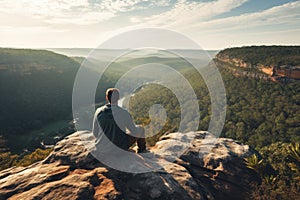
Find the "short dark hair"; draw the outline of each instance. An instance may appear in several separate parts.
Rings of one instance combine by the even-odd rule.
[[[116,103],[119,99],[119,90],[116,88],[109,88],[108,90],[107,88],[106,95],[106,99],[110,102],[108,103],[113,103],[111,102]]]

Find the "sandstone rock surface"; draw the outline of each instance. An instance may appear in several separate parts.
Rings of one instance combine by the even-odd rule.
[[[149,150],[161,165],[161,169],[146,173],[129,173],[116,170],[100,162],[92,156],[83,143],[81,138],[87,138],[93,142],[92,132],[80,131],[74,133],[57,143],[52,153],[44,160],[27,167],[15,167],[0,172],[0,199],[22,199],[26,200],[35,199],[117,199],[211,199],[243,199],[250,190],[250,182],[260,180],[255,173],[244,165],[243,158],[249,156],[254,153],[249,146],[241,144],[231,139],[221,138],[217,139],[206,137],[209,133],[203,131],[184,133],[171,133],[163,136],[157,144]],[[136,154],[137,159],[143,159],[141,155]],[[184,149],[183,153],[177,154],[180,149]]]

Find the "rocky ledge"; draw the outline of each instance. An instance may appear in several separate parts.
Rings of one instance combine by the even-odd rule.
[[[44,160],[27,167],[14,167],[0,172],[0,199],[69,199],[165,199],[178,199],[182,200],[187,199],[244,199],[250,190],[251,181],[259,182],[259,177],[251,170],[246,167],[242,159],[251,155],[255,152],[246,145],[241,144],[231,139],[221,138],[215,140],[207,140],[208,132],[171,133],[163,136],[157,144],[149,150],[160,161],[162,169],[144,173],[131,173],[119,171],[106,166],[93,157],[86,148],[82,141],[82,137],[93,139],[92,134],[86,131],[80,131],[72,134],[56,144],[52,153]],[[178,150],[183,148],[186,150],[174,161],[170,163],[170,156],[176,155]],[[143,159],[142,155],[134,154],[139,159]],[[192,138],[191,142],[186,138]]]

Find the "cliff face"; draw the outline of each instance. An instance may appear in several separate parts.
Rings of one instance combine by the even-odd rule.
[[[243,199],[250,190],[250,183],[253,181],[259,182],[259,179],[253,171],[247,168],[243,162],[243,158],[249,156],[254,153],[247,145],[242,145],[231,139],[219,138],[215,144],[205,138],[206,132],[173,133],[163,136],[159,142],[150,150],[152,155],[156,157],[158,161],[163,161],[161,165],[162,168],[153,172],[135,174],[118,171],[106,166],[94,158],[86,149],[81,140],[82,136],[89,139],[94,143],[94,138],[90,132],[81,131],[73,134],[67,137],[56,145],[53,152],[44,160],[27,167],[23,167],[11,168],[0,172],[0,199],[24,199],[28,200],[33,199]],[[187,150],[178,158],[173,162],[169,162],[169,157],[176,154],[178,149],[185,148],[188,144]],[[143,159],[143,156],[139,154],[133,154],[138,159]],[[187,138],[193,138],[193,140],[186,144]],[[213,146],[210,151],[205,151],[209,146]]]
[[[223,66],[220,63],[227,64],[226,68],[230,69],[232,71],[238,75],[242,75],[256,78],[274,81],[286,81],[289,79],[300,79],[300,66],[282,65],[266,65],[262,63],[256,64],[255,65],[238,58],[232,57],[223,53],[223,54],[219,55],[219,53],[216,57],[216,59],[217,63],[219,60],[219,66]]]

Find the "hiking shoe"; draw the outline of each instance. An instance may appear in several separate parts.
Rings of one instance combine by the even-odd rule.
[[[142,150],[138,149],[137,153],[150,153],[150,152],[147,148]]]

